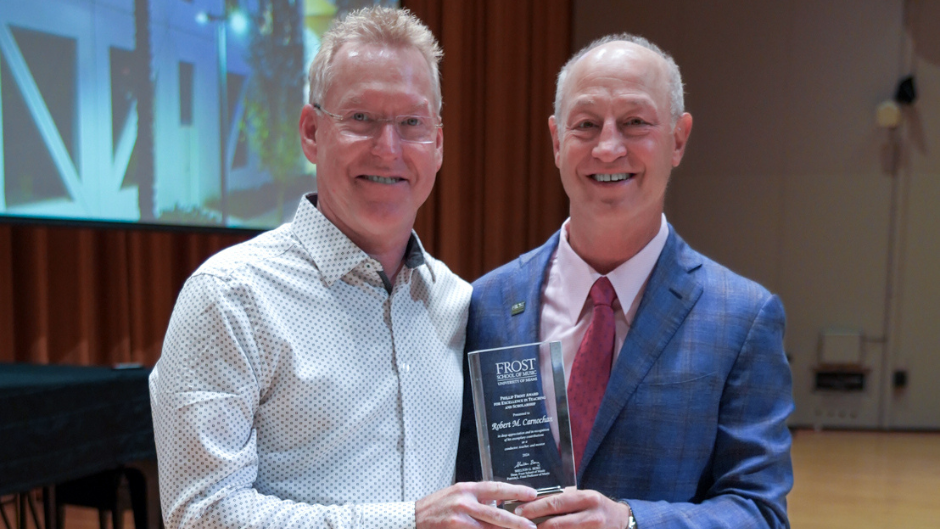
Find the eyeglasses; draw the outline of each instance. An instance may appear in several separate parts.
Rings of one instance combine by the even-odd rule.
[[[404,115],[388,118],[380,117],[372,113],[360,110],[350,110],[341,115],[332,113],[325,110],[318,104],[313,104],[314,108],[333,119],[339,132],[344,135],[361,139],[374,139],[378,137],[386,123],[392,123],[401,141],[411,143],[430,144],[435,142],[437,129],[442,128],[443,124],[437,124],[431,116],[411,115]]]

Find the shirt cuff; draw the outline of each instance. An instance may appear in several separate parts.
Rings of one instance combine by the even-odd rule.
[[[366,504],[362,505],[362,512],[361,527],[364,529],[413,529],[416,527],[415,510],[415,502],[396,502],[392,503]]]

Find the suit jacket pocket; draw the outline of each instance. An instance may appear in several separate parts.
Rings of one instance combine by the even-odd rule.
[[[650,490],[659,491],[676,501],[688,501],[695,496],[701,479],[707,472],[717,432],[723,378],[719,371],[702,373],[675,372],[659,374],[645,378],[624,408],[609,439],[619,439],[623,445],[618,447],[621,454],[630,458],[631,464],[636,466],[635,471],[649,481],[645,485]]]
[[[640,383],[641,388],[645,386],[658,386],[679,385],[701,383],[708,383],[710,378],[714,379],[717,375],[718,371],[714,371],[703,374],[684,372],[671,373],[656,375],[650,375]]]

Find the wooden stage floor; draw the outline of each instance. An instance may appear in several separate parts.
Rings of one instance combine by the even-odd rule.
[[[940,527],[940,433],[903,433],[799,430],[795,433],[792,452],[796,485],[788,499],[791,524],[794,529],[857,529],[863,527],[896,527],[916,529]],[[99,529],[96,510],[68,506],[65,517],[65,529]],[[133,529],[133,521],[129,512],[125,516],[125,529]]]
[[[940,433],[920,433],[824,431],[800,430],[795,433],[792,452],[796,485],[788,498],[791,524],[795,529],[854,529],[865,527],[940,528]]]

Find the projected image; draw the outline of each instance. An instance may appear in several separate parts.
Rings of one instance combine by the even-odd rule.
[[[339,0],[0,0],[0,217],[131,222],[268,229],[291,219],[301,194],[315,190],[316,169],[301,153],[296,127],[305,97],[305,68],[319,48],[320,38],[334,18],[356,8],[376,4],[396,6],[398,1]]]

